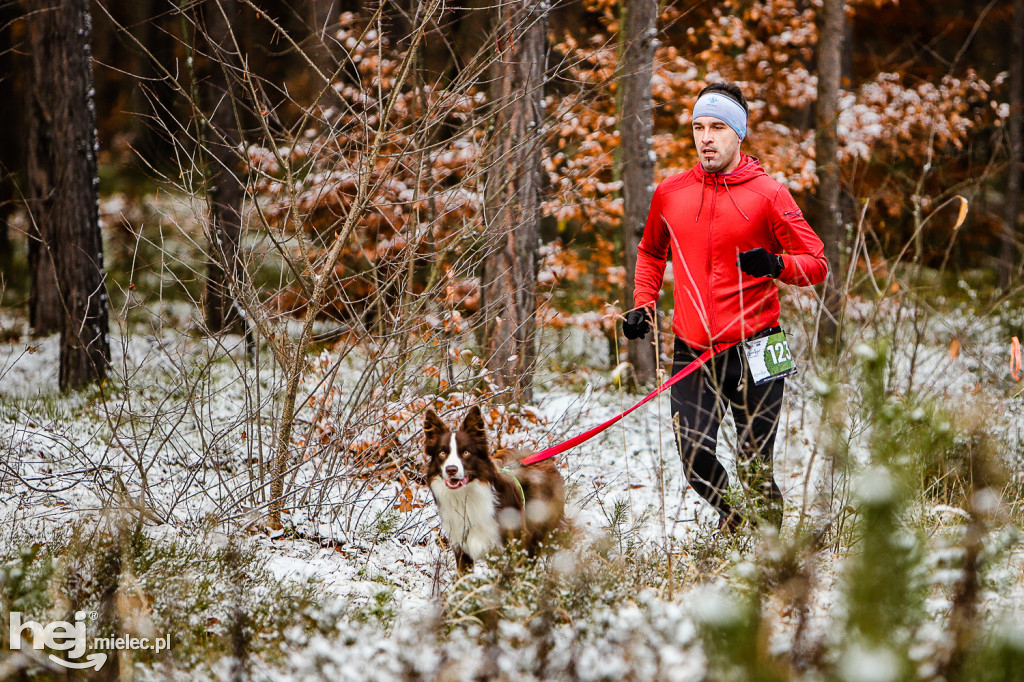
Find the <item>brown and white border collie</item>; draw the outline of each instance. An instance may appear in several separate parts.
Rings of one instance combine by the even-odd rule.
[[[483,416],[475,405],[470,410],[458,430],[450,431],[432,408],[427,411],[424,422],[427,481],[437,505],[442,529],[453,549],[459,572],[465,572],[495,548],[517,537],[528,554],[533,554],[541,541],[557,528],[564,525],[565,483],[553,460],[549,459],[524,467],[518,461],[530,453],[524,450],[502,450],[490,455]]]

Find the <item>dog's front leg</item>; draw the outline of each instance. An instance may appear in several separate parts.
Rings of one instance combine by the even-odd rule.
[[[474,561],[470,555],[463,551],[461,547],[455,546],[453,549],[459,574],[464,574],[469,572],[472,570]]]

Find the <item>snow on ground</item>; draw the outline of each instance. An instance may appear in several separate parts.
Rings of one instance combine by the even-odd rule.
[[[436,636],[422,633],[451,591],[455,577],[449,553],[442,548],[429,490],[418,485],[410,511],[395,508],[403,486],[397,481],[370,481],[328,476],[313,464],[300,466],[293,480],[317,488],[325,503],[298,504],[289,516],[289,533],[252,532],[261,510],[238,512],[255,485],[251,466],[238,466],[239,456],[250,464],[270,453],[279,377],[271,370],[255,380],[243,380],[244,362],[224,362],[224,346],[170,333],[124,337],[113,346],[115,376],[103,402],[91,391],[66,398],[56,396],[57,338],[13,341],[0,348],[0,448],[7,453],[0,485],[1,544],[8,553],[31,538],[50,539],[124,498],[112,494],[117,480],[128,482],[129,494],[144,495],[163,534],[190,534],[213,517],[218,532],[234,534],[255,545],[276,579],[316,580],[327,600],[343,610],[385,593],[396,618],[387,638],[370,625],[347,624],[351,631],[293,641],[285,668],[295,669],[295,678],[393,679],[410,671],[448,670],[456,679],[474,672],[458,656],[479,657],[473,628],[452,630],[441,654]],[[652,547],[664,550],[666,537],[672,553],[681,562],[695,543],[705,541],[717,517],[687,486],[673,447],[667,393],[594,439],[560,457],[569,488],[570,515],[585,542],[595,542],[607,532],[617,504],[628,504],[627,530]],[[645,593],[613,612],[597,610],[591,622],[553,632],[549,666],[593,666],[593,679],[604,679],[638,672],[673,679],[701,679],[706,673],[694,622],[719,617],[714,580],[672,600]],[[1006,442],[1020,444],[1024,411],[1020,394],[1006,399],[999,389],[998,330],[963,315],[951,314],[930,320],[932,343],[913,350],[898,343],[892,368],[898,383],[913,375],[915,390],[956,401],[981,390],[991,393],[999,410],[997,430]],[[823,448],[818,399],[828,369],[805,362],[802,372],[789,381],[776,448],[776,477],[787,500],[784,535],[818,502]],[[581,371],[587,390],[568,390],[564,379],[543,375],[538,381],[537,421],[526,436],[540,446],[557,441],[614,415],[637,398],[617,391],[601,371]],[[1024,594],[1020,556],[994,570],[985,599],[996,605],[1020,603]],[[822,623],[839,608],[833,582],[838,570],[834,556],[823,556],[824,589],[818,590],[813,612]],[[495,654],[491,663],[509,677],[537,663],[519,660],[526,650],[512,647]],[[728,419],[719,442],[719,454],[735,483],[735,433]],[[627,661],[602,656],[602,641],[635,642],[634,659]],[[938,506],[929,513],[955,521],[962,511]],[[268,679],[279,675],[276,663],[255,671]],[[928,604],[934,614],[949,608],[948,599]],[[960,338],[961,355],[950,354],[950,338]],[[241,413],[259,414],[263,424],[243,420]],[[863,332],[861,344],[885,334]],[[519,633],[504,633],[502,642],[516,641]],[[781,631],[772,646],[787,646]],[[478,564],[476,573],[486,576],[490,567]],[[159,443],[159,458],[147,455]],[[646,519],[633,530],[629,520]],[[587,627],[602,634],[588,639]],[[803,345],[797,330],[793,347]],[[110,439],[113,432],[133,437]]]

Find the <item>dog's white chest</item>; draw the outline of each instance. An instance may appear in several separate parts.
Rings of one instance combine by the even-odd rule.
[[[439,477],[431,481],[430,486],[438,506],[442,530],[451,542],[461,547],[463,551],[475,560],[481,559],[495,547],[500,544],[499,526],[496,517],[496,500],[494,492],[490,486],[475,480],[460,488],[453,490],[448,488]]]

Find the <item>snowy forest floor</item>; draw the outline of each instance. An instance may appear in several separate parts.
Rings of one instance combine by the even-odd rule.
[[[667,395],[561,458],[574,530],[571,543],[532,562],[508,551],[459,580],[422,478],[421,410],[430,401],[453,423],[475,399],[467,392],[441,392],[424,377],[391,391],[375,391],[359,352],[336,358],[328,347],[311,361],[303,392],[309,396],[287,485],[289,510],[283,531],[268,531],[262,523],[282,377],[267,359],[248,364],[240,339],[209,340],[190,333],[190,310],[169,306],[149,331],[133,328],[114,339],[114,371],[106,385],[65,397],[56,392],[57,338],[29,339],[23,319],[0,310],[6,340],[0,348],[0,544],[4,639],[11,611],[45,624],[86,611],[89,635],[170,636],[167,651],[116,650],[102,672],[140,679],[838,679],[861,680],[936,679],[1009,679],[1024,659],[1024,550],[1019,542],[1024,486],[1024,396],[1005,370],[1010,335],[1024,322],[1018,309],[938,301],[927,307],[899,296],[849,301],[846,348],[834,366],[810,355],[812,296],[786,290],[787,327],[802,370],[789,380],[775,453],[775,476],[787,500],[781,534],[749,525],[733,536],[715,530],[717,517],[687,486],[672,444]],[[606,341],[563,330],[547,332],[536,405],[518,412],[484,404],[497,443],[544,446],[608,418],[639,398],[618,390],[607,368]],[[4,649],[0,679],[24,669],[54,679],[64,673],[38,651]],[[718,445],[741,505],[735,431],[727,421]],[[350,429],[350,411],[378,411]]]

